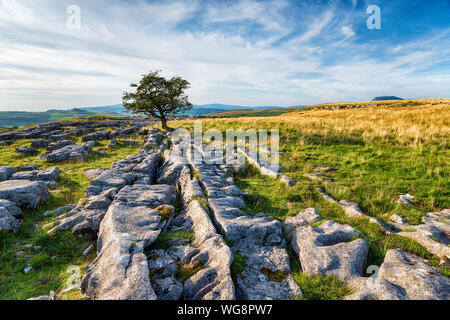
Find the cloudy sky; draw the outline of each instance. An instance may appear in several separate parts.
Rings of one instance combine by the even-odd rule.
[[[50,108],[70,108],[78,106],[97,106],[121,103],[122,92],[143,73],[160,68],[166,76],[180,75],[191,82],[190,97],[194,104],[220,103],[255,106],[260,105],[290,106],[329,102],[367,100],[380,95],[395,95],[407,98],[450,98],[450,0],[423,1],[415,0],[279,1],[262,1],[248,0],[224,1],[188,0],[184,1],[112,0],[81,1],[73,0],[0,0],[0,110],[46,110]],[[369,5],[378,5],[381,10],[381,29],[368,30],[366,22],[369,16],[366,11]],[[74,29],[67,26],[74,16],[66,11],[70,5],[77,5],[81,11],[80,29]]]

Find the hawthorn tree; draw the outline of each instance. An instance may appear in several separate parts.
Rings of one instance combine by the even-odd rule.
[[[192,105],[189,101],[188,97],[185,92],[190,87],[190,83],[178,76],[167,79],[159,75],[160,71],[153,71],[144,75],[143,74],[139,84],[131,83],[130,87],[135,88],[135,92],[124,92],[122,99],[124,108],[129,111],[135,114],[139,114],[160,119],[163,129],[170,130],[167,124],[167,117],[191,109]]]

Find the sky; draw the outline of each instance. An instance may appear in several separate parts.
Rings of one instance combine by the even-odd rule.
[[[123,92],[129,90],[130,83],[139,81],[141,74],[160,69],[165,77],[180,76],[192,83],[188,93],[193,104],[219,103],[252,106],[281,106],[308,105],[327,102],[366,101],[380,95],[393,95],[405,98],[450,98],[450,0],[344,0],[340,1],[236,0],[209,1],[205,0],[165,1],[132,0],[126,1],[101,0],[0,0],[0,110],[44,111],[48,109],[66,109],[81,106],[100,106],[120,103]],[[369,29],[366,22],[372,15],[366,11],[371,4],[379,7],[381,21],[379,29]],[[79,9],[79,17],[73,8],[75,4]]]

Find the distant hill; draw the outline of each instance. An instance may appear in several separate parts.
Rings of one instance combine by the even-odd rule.
[[[276,116],[296,111],[301,107],[297,107],[276,108],[260,109],[255,110],[253,109],[238,109],[221,112],[219,112],[204,114],[204,116],[221,117],[259,117]]]
[[[404,100],[404,99],[394,96],[379,96],[381,97],[376,97],[371,101],[379,101],[396,100]]]
[[[61,110],[51,109],[45,112],[4,111],[0,111],[0,128],[20,127],[22,126],[31,125],[64,119],[85,117],[94,115],[117,116],[130,115],[124,108],[122,104],[113,105],[75,108],[68,110]],[[192,116],[236,110],[248,109],[248,111],[254,111],[268,109],[285,109],[282,107],[262,106],[254,107],[220,104],[208,104],[204,105],[194,105],[192,109],[181,114]]]
[[[18,127],[37,124],[49,122],[58,120],[62,120],[72,118],[77,118],[91,116],[95,115],[116,116],[120,116],[120,114],[106,111],[102,111],[92,112],[78,108],[67,110],[49,110],[45,112],[35,112],[13,111],[0,111],[0,128]]]
[[[224,112],[232,110],[236,110],[247,109],[252,110],[275,109],[281,109],[285,107],[273,106],[258,106],[254,107],[233,105],[219,104],[206,104],[204,105],[193,105],[193,109],[183,112],[182,114],[194,116],[197,115],[208,114],[213,113]],[[121,114],[127,114],[126,110],[123,107],[121,103],[116,105],[105,106],[95,107],[83,107],[78,109],[94,112],[113,112]]]

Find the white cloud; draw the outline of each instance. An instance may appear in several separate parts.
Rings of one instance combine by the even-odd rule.
[[[185,1],[150,4],[142,0],[136,0],[133,6],[125,2],[79,1],[82,12],[82,28],[78,31],[71,31],[65,28],[66,8],[70,1],[34,0],[23,1],[3,0],[0,4],[0,110],[29,109],[102,105],[120,103],[122,92],[143,73],[161,68],[167,76],[178,74],[191,81],[190,97],[193,103],[221,103],[247,105],[291,105],[370,98],[395,90],[395,95],[407,97],[417,93],[423,96],[442,96],[443,92],[449,92],[449,72],[433,70],[437,63],[448,61],[450,47],[442,39],[446,37],[444,32],[426,40],[416,39],[401,44],[401,50],[392,45],[376,50],[380,57],[372,55],[372,49],[377,43],[356,43],[357,36],[351,16],[334,8],[323,9],[318,17],[302,11],[295,19],[284,14],[291,9],[287,2],[260,2],[244,0],[227,7],[221,2],[204,8],[202,1]],[[435,71],[422,74],[424,67]]]

